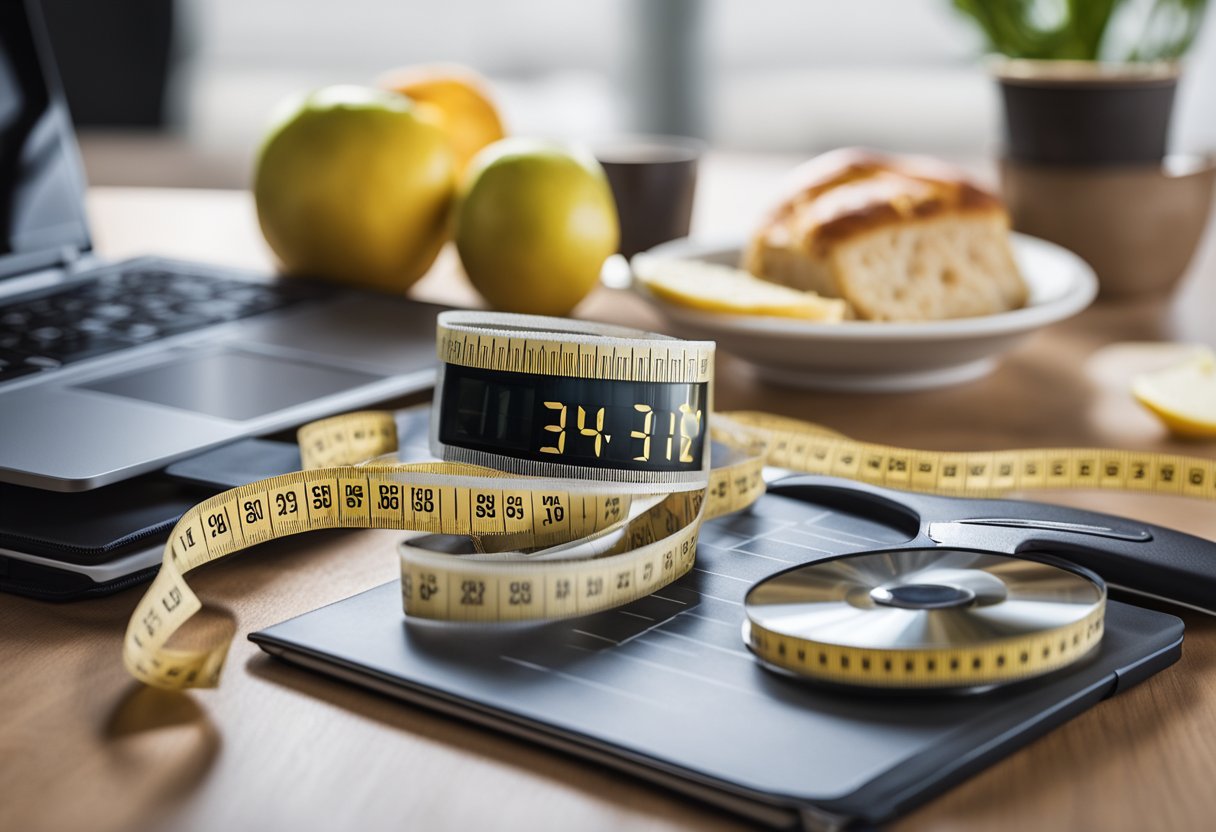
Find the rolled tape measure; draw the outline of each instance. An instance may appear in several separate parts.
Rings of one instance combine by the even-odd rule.
[[[228,642],[187,649],[167,642],[202,606],[183,577],[194,568],[268,540],[324,528],[379,528],[470,536],[477,554],[452,556],[405,544],[401,549],[403,611],[412,617],[479,622],[546,620],[587,614],[623,605],[662,587],[691,570],[701,522],[746,507],[763,493],[762,467],[767,464],[913,490],[976,496],[1033,488],[1124,488],[1216,498],[1216,461],[1095,449],[939,453],[862,443],[810,423],[758,413],[713,413],[713,345],[604,325],[550,318],[473,312],[444,312],[437,319],[439,367],[431,423],[431,448],[443,462],[404,465],[394,460],[396,429],[392,414],[366,411],[305,425],[298,434],[304,470],[222,492],[187,511],[171,533],[158,574],[128,623],[123,660],[133,676],[151,685],[174,689],[217,685]],[[765,650],[776,638],[751,641],[753,651],[779,665]]]
[[[183,578],[192,569],[263,541],[322,528],[381,528],[472,536],[480,552],[459,558],[404,546],[401,559],[403,607],[410,616],[465,621],[520,621],[581,615],[619,606],[663,587],[691,569],[700,521],[747,506],[763,492],[762,457],[749,432],[732,438],[716,467],[710,465],[713,343],[683,341],[621,328],[536,317],[449,312],[438,318],[438,349],[442,365],[435,392],[432,449],[446,462],[403,465],[383,457],[397,448],[392,414],[362,413],[317,422],[299,431],[303,471],[254,483],[218,495],[187,511],[173,531],[160,570],[129,623],[124,644],[125,665],[143,682],[169,688],[215,685],[228,643],[187,650],[166,642],[202,606]]]

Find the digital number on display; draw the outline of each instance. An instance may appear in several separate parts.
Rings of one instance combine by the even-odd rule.
[[[483,370],[455,365],[446,365],[443,394],[443,417],[439,421],[442,444],[544,462],[631,470],[688,471],[702,468],[707,387],[706,383],[669,383],[567,378],[546,375]]]

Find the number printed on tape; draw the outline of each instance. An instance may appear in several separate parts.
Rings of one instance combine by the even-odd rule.
[[[173,689],[217,684],[228,643],[194,649],[167,649],[168,638],[202,607],[184,577],[196,567],[267,540],[325,528],[382,528],[473,537],[482,555],[460,558],[405,545],[400,551],[403,610],[410,616],[490,622],[560,618],[610,609],[666,586],[693,568],[699,523],[744,508],[763,494],[762,467],[768,464],[910,490],[981,497],[1042,488],[1124,489],[1216,499],[1216,464],[1212,460],[1105,449],[1043,449],[970,453],[915,450],[858,442],[817,425],[760,413],[711,414],[713,343],[682,341],[604,325],[476,312],[444,312],[438,320],[437,350],[456,386],[435,389],[435,448],[453,462],[360,464],[396,450],[396,422],[391,412],[357,412],[312,423],[298,432],[304,470],[226,491],[187,511],[170,534],[161,570],[129,620],[123,660],[132,674],[148,684]],[[807,649],[753,629],[751,645],[781,658],[796,672]],[[739,457],[727,465],[712,467],[707,439],[711,434]],[[841,655],[830,660],[849,665],[866,659]],[[1082,637],[1094,638],[1101,621]]]

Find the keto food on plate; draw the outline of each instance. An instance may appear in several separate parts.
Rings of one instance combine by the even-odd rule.
[[[787,196],[776,206],[753,235],[742,259],[746,271],[784,286],[846,301],[856,318],[875,321],[919,321],[987,315],[1019,308],[1027,301],[1027,289],[1016,267],[1009,240],[1009,218],[999,198],[977,186],[954,168],[931,158],[886,155],[846,148],[819,156],[795,170]]]
[[[841,321],[848,310],[844,300],[824,298],[813,292],[800,291],[762,280],[743,270],[724,265],[694,260],[664,258],[660,255],[643,255],[635,257],[632,266],[635,277],[656,297],[677,305],[710,312],[781,317],[832,323]]]

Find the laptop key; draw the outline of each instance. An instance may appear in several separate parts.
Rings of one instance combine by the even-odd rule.
[[[133,311],[132,307],[124,304],[114,303],[108,303],[97,306],[91,310],[91,314],[95,317],[104,319],[115,320],[122,319],[130,316]]]
[[[61,366],[62,362],[58,359],[50,356],[38,355],[27,356],[24,360],[24,364],[37,370],[46,370],[55,369]]]
[[[122,335],[134,341],[144,341],[149,340],[157,336],[161,332],[156,326],[150,323],[140,323],[136,322],[120,330]]]
[[[58,327],[50,326],[43,326],[29,333],[30,337],[38,342],[47,344],[62,340],[64,336],[64,331]]]

